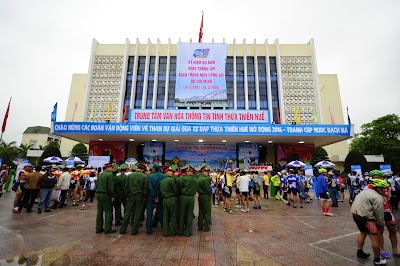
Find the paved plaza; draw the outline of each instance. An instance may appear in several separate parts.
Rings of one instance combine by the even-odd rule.
[[[0,200],[0,265],[191,265],[294,265],[372,265],[372,259],[357,259],[356,254],[356,239],[358,232],[351,216],[348,202],[342,203],[339,208],[331,208],[334,217],[323,216],[317,199],[312,204],[305,204],[303,209],[290,207],[274,199],[262,199],[262,210],[251,209],[249,213],[243,213],[236,209],[234,214],[225,213],[221,207],[212,209],[212,230],[208,232],[198,232],[196,219],[193,224],[193,235],[189,237],[162,237],[161,227],[156,228],[152,235],[146,234],[144,226],[140,227],[138,235],[102,234],[95,234],[95,220],[96,208],[81,211],[79,207],[69,206],[61,210],[54,210],[50,213],[37,214],[37,212],[27,213],[25,209],[21,214],[12,213],[11,209],[14,198],[14,192],[8,192]],[[390,258],[387,265],[400,265],[400,259]],[[372,253],[369,239],[367,239],[364,251]],[[392,251],[386,232],[385,239],[387,250]],[[400,216],[398,210],[395,214],[397,221],[400,221]]]

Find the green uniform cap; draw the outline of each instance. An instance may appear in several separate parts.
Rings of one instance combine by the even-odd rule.
[[[118,171],[119,167],[119,165],[118,164],[114,164],[113,167],[113,172],[114,172]]]
[[[134,164],[131,168],[134,170],[137,170],[137,166],[135,165]]]
[[[128,164],[123,163],[123,164],[120,165],[120,169],[123,170],[125,170],[129,168]]]

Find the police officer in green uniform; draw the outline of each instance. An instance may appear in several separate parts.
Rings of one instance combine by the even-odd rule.
[[[96,233],[104,232],[107,234],[116,232],[116,230],[112,228],[112,203],[114,200],[114,189],[113,174],[111,173],[113,169],[113,164],[108,162],[105,166],[104,171],[98,176],[96,186],[96,190],[98,203],[97,205],[96,228]],[[103,216],[103,211],[105,215],[105,221],[104,223]]]
[[[202,167],[200,171],[201,175],[198,175],[197,184],[197,191],[199,195],[198,198],[199,206],[198,223],[198,227],[200,231],[204,229],[205,232],[210,231],[211,211],[211,179],[209,175],[210,168],[206,167]]]
[[[171,236],[175,236],[176,232],[177,220],[176,214],[177,204],[177,186],[176,179],[171,168],[165,168],[164,171],[165,177],[161,180],[160,184],[160,188],[163,199],[163,236],[166,237]]]
[[[132,228],[132,236],[138,234],[138,230],[142,213],[144,208],[144,202],[147,196],[148,190],[148,183],[147,176],[143,173],[146,169],[146,166],[142,164],[137,164],[137,171],[132,173],[133,174],[128,175],[127,181],[125,185],[125,190],[127,193],[127,202],[123,220],[122,225],[120,229],[120,234],[125,234],[131,215],[133,215]]]
[[[113,169],[114,193],[114,199],[113,203],[115,219],[115,226],[118,226],[122,224],[122,212],[121,208],[122,200],[124,192],[124,182],[122,178],[118,174],[119,166],[118,164],[114,164]]]
[[[120,168],[120,175],[119,175],[123,182],[123,190],[121,196],[122,206],[123,204],[125,210],[126,205],[126,196],[125,185],[127,178],[126,172],[129,167],[128,164],[124,164],[126,163],[122,164],[121,164],[119,168]]]
[[[186,169],[186,173],[179,178],[177,183],[179,188],[180,194],[180,203],[179,207],[180,211],[178,231],[178,235],[183,235],[183,233],[187,236],[192,236],[192,227],[194,204],[195,199],[194,197],[197,190],[197,180],[194,174],[196,170],[189,165],[186,165],[184,168]]]

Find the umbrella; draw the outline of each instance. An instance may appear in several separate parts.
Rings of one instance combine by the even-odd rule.
[[[314,165],[314,167],[323,168],[334,168],[336,165],[328,161],[324,161],[326,160],[322,161],[321,161]]]
[[[28,163],[28,160],[27,159],[18,157],[19,158],[15,158],[12,162],[17,165],[20,164],[24,164]]]
[[[51,157],[46,158],[42,161],[44,162],[51,163],[60,163],[64,161],[60,158],[55,156],[53,156]]]
[[[133,158],[129,158],[124,162],[127,164],[132,165],[133,164],[134,165],[138,162],[137,159],[136,159],[132,157]]]
[[[70,163],[84,163],[84,161],[78,157],[71,157],[67,159],[66,158],[65,162]]]
[[[300,161],[296,160],[296,161],[289,162],[287,165],[287,166],[292,167],[301,167],[306,166],[306,164]]]

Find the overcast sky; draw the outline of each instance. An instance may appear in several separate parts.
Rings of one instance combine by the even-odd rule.
[[[54,104],[58,101],[58,121],[64,121],[72,73],[88,73],[89,59],[93,37],[101,44],[123,44],[128,37],[133,44],[138,37],[144,44],[149,37],[153,43],[159,38],[162,43],[166,43],[169,37],[174,44],[180,38],[184,41],[197,40],[202,12],[204,9],[204,31],[203,42],[222,41],[224,37],[227,43],[232,43],[234,38],[241,43],[245,37],[249,44],[255,39],[262,44],[266,38],[272,44],[277,37],[281,43],[306,43],[313,37],[315,41],[319,74],[338,74],[343,110],[348,104],[352,121],[359,133],[361,125],[384,115],[394,113],[400,116],[400,0],[386,1],[347,0],[325,1],[316,0],[270,1],[215,0],[193,1],[156,0],[150,1],[79,1],[75,0],[63,1],[10,1],[2,0],[0,6],[0,120],[1,124],[10,96],[12,101],[6,130],[2,138],[7,142],[16,141],[19,145],[24,130],[30,126],[50,126],[50,116]]]

